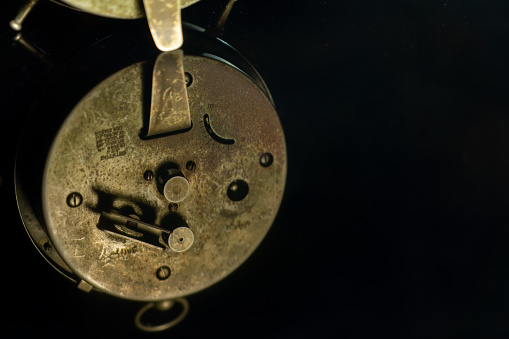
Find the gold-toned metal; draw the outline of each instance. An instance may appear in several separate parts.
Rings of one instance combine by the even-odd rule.
[[[152,246],[163,250],[168,248],[167,240],[171,232],[171,231],[146,223],[136,218],[124,216],[116,213],[103,211],[100,216],[97,226],[98,228],[115,236],[137,241],[146,245]]]
[[[183,38],[181,16],[180,0],[143,0],[146,15],[152,37],[157,48],[162,51],[172,51],[181,47],[183,43]]]
[[[153,71],[151,97],[150,116],[147,137],[151,137],[187,129],[191,127],[191,121],[183,65],[183,50],[174,51],[161,53],[156,60]]]
[[[158,332],[166,330],[178,324],[185,318],[189,311],[189,304],[186,298],[177,298],[175,299],[162,301],[157,303],[148,303],[139,310],[135,317],[135,325],[141,330],[147,332]],[[147,325],[142,322],[143,315],[153,308],[159,311],[167,311],[173,307],[176,303],[180,303],[183,309],[179,315],[173,320],[167,323],[159,325]]]
[[[22,24],[30,12],[33,8],[39,1],[40,0],[28,0],[25,4],[19,11],[15,18],[14,19],[10,21],[10,27],[14,30],[19,32],[22,28]]]
[[[176,203],[180,202],[186,198],[189,193],[190,188],[189,183],[184,177],[180,176],[176,176],[169,179],[164,186],[163,193],[166,198],[169,202]]]
[[[215,26],[216,30],[220,32],[224,30],[224,27],[228,19],[234,4],[237,0],[229,0],[229,1],[222,13],[218,21]]]
[[[77,288],[83,291],[88,293],[92,291],[93,287],[85,281],[83,280],[81,280],[78,284]]]
[[[144,103],[149,99],[143,89],[144,75],[149,64],[138,63],[116,73],[92,89],[72,110],[55,137],[45,166],[41,199],[45,226],[54,249],[77,277],[100,291],[123,298],[142,301],[161,301],[189,295],[216,283],[234,270],[249,257],[267,233],[279,209],[285,185],[287,164],[284,135],[275,109],[264,91],[245,74],[226,63],[204,57],[184,56],[184,69],[192,76],[193,84],[186,89],[193,126],[184,132],[148,139],[140,137],[139,132],[144,123]],[[128,237],[101,229],[101,216],[104,211],[122,216],[120,232],[126,233],[131,231],[144,234],[145,230],[127,225],[127,221],[150,224],[146,232],[163,228],[174,241],[190,242],[192,232],[192,246],[181,253],[132,238],[141,236],[133,232]],[[174,208],[162,193],[158,179],[167,167],[179,169],[189,184],[189,195]],[[74,192],[81,194],[82,203],[75,207],[68,206],[67,197]],[[235,195],[228,191],[238,181],[247,187],[243,195]],[[269,166],[260,165],[260,156],[269,152],[274,159]],[[157,271],[166,266],[171,273],[162,280]],[[177,229],[186,227],[188,235],[176,237]],[[146,170],[154,171],[153,180],[145,180]],[[212,123],[213,131],[207,129],[205,117]],[[195,164],[190,171],[186,165],[191,162]]]
[[[169,238],[168,242],[171,249],[176,252],[183,252],[188,250],[192,245],[194,241],[194,234],[189,228],[185,227],[179,227],[173,231]]]
[[[142,0],[60,0],[61,2],[71,6],[71,7],[97,15],[108,17],[124,19],[135,19],[145,17],[145,12]],[[180,8],[184,8],[197,2],[200,0],[180,0]]]

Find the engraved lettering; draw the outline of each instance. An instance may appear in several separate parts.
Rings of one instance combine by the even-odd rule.
[[[125,145],[125,138],[124,131],[121,126],[117,126],[112,128],[100,130],[95,132],[96,144],[97,151],[101,153],[106,153],[100,155],[100,159],[103,160],[111,159],[119,156],[123,156],[126,154]]]
[[[133,254],[137,253],[138,251],[137,247],[126,248],[122,247],[120,248],[116,248],[112,253],[111,251],[110,256],[115,257],[119,256],[124,258]]]
[[[237,222],[226,226],[226,229],[229,230],[241,230],[245,229],[250,225],[250,221],[240,222],[242,221],[237,221]]]

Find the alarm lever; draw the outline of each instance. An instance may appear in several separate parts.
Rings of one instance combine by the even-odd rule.
[[[143,0],[146,15],[152,37],[157,48],[162,51],[171,51],[179,49],[183,43],[183,38],[180,7],[180,0]]]
[[[148,131],[144,137],[150,137],[187,130],[191,127],[191,120],[183,64],[183,50],[176,50],[178,51],[164,52],[159,55],[156,60],[153,71],[150,113]]]

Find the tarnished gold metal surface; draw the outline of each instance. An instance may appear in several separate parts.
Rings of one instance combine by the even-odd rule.
[[[180,227],[175,229],[170,236],[168,242],[171,249],[176,252],[183,252],[188,250],[192,245],[194,241],[194,234],[189,228],[185,227]]]
[[[162,51],[172,51],[181,47],[183,43],[180,0],[143,0],[146,15],[152,37],[157,48]]]
[[[149,125],[147,135],[149,137],[167,133],[175,132],[187,129],[191,127],[191,122],[183,65],[183,50],[174,51],[161,53],[157,58],[154,66],[152,78],[151,101]]]
[[[131,19],[141,18],[146,15],[143,6],[143,0],[60,0],[61,2],[69,5],[75,8],[97,15],[116,18]],[[184,8],[197,2],[200,0],[180,0],[180,8]]]
[[[44,172],[42,195],[44,217],[48,233],[58,253],[75,274],[97,289],[116,296],[135,300],[152,301],[171,299],[199,291],[222,279],[240,265],[254,251],[272,224],[280,205],[286,180],[286,151],[283,131],[273,106],[263,91],[239,70],[224,63],[203,57],[184,57],[184,68],[192,77],[192,83],[187,89],[193,128],[185,132],[147,140],[140,138],[139,132],[143,125],[144,105],[143,79],[144,63],[135,64],[109,77],[92,90],[77,104],[61,127],[50,150]],[[182,253],[153,246],[140,239],[136,240],[106,232],[98,226],[102,212],[115,213],[125,216],[120,222],[141,222],[173,232],[174,238],[167,240],[178,249],[179,240],[187,247],[193,237],[190,247]],[[189,195],[177,204],[168,202],[161,190],[158,173],[167,167],[177,168],[189,184]],[[78,194],[83,202],[76,203]],[[130,232],[119,227],[118,232]]]

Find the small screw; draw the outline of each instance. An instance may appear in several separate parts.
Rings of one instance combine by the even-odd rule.
[[[48,242],[50,241],[45,241],[47,242],[44,242],[42,246],[44,250],[48,252],[51,251],[52,247],[50,243]]]
[[[173,213],[178,211],[178,207],[179,207],[177,203],[170,203],[168,206],[170,212],[174,212]]]
[[[167,266],[162,266],[157,270],[156,275],[159,280],[165,280],[170,276],[171,272],[170,268]]]
[[[260,164],[264,167],[266,167],[270,166],[273,162],[273,158],[272,154],[267,152],[267,153],[262,154],[259,160]]]
[[[149,181],[153,180],[154,176],[154,173],[152,171],[148,170],[144,172],[144,179],[147,181]]]
[[[185,71],[184,78],[184,82],[185,80],[186,87],[188,87],[192,84],[193,80],[193,79],[190,73],[186,72]]]
[[[81,194],[74,192],[70,194],[69,195],[67,198],[67,203],[69,207],[73,207],[74,208],[80,206],[83,200]]]
[[[196,167],[196,163],[193,161],[188,161],[186,164],[186,169],[189,171],[193,171]]]

